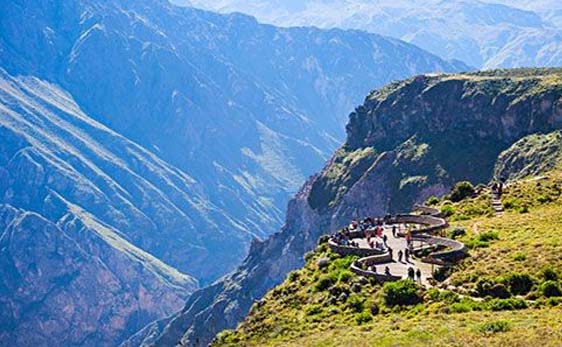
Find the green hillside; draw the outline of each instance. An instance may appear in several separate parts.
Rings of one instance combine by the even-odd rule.
[[[342,257],[329,251],[326,244],[320,244],[315,251],[307,255],[305,266],[300,270],[290,273],[284,283],[270,291],[265,298],[254,304],[249,315],[235,331],[225,331],[219,335],[213,346],[488,346],[559,346],[562,339],[562,238],[562,171],[557,169],[538,179],[530,177],[512,182],[508,185],[502,198],[505,214],[497,217],[490,207],[491,201],[489,189],[481,187],[475,196],[453,203],[443,198],[430,201],[448,215],[450,227],[447,231],[449,237],[457,237],[470,247],[470,256],[453,267],[440,269],[434,276],[438,281],[433,288],[422,288],[412,281],[403,280],[380,285],[371,280],[358,277],[348,270],[355,257]]]

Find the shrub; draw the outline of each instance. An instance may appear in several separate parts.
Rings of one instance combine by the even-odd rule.
[[[380,311],[379,307],[376,303],[372,303],[370,306],[370,311],[372,315],[377,315]]]
[[[426,201],[426,205],[430,206],[438,204],[440,200],[439,198],[435,196],[430,196]]]
[[[529,211],[529,209],[527,205],[523,205],[518,208],[517,207],[517,212],[521,214],[528,213]]]
[[[479,241],[488,242],[494,240],[499,240],[499,235],[497,232],[493,231],[487,231],[489,232],[485,232],[478,234],[478,239]]]
[[[322,291],[327,289],[336,283],[337,279],[332,275],[334,274],[326,274],[328,275],[324,275],[320,276],[320,277],[315,285],[315,289],[318,291]]]
[[[476,289],[480,297],[490,296],[496,298],[506,298],[511,296],[509,292],[504,284],[498,283],[495,280],[487,278],[480,278],[476,283]]]
[[[299,279],[300,275],[301,274],[297,271],[293,271],[288,274],[288,278],[289,282],[294,282]]]
[[[511,294],[508,289],[504,284],[498,283],[497,283],[490,288],[490,295],[495,298],[508,298],[512,295]]]
[[[449,306],[449,311],[452,313],[463,313],[470,312],[472,309],[471,305],[468,304],[463,302],[464,303],[459,303],[461,302],[457,303],[454,303]]]
[[[519,251],[514,253],[512,259],[515,261],[525,261],[527,258],[526,254],[522,252]]]
[[[350,295],[347,301],[347,305],[351,310],[355,312],[359,312],[363,311],[365,299],[358,295]]]
[[[354,275],[351,271],[347,270],[344,270],[340,272],[339,277],[339,281],[343,283],[347,283],[352,279]]]
[[[562,296],[562,292],[559,285],[556,281],[552,280],[548,280],[544,282],[540,285],[540,290],[544,296],[548,298],[551,297],[557,297]]]
[[[390,307],[399,306],[409,305],[413,305],[417,304],[421,302],[421,298],[419,294],[419,289],[418,285],[414,282],[409,280],[401,280],[394,282],[388,282],[384,284],[383,289],[383,296],[385,304]]]
[[[547,265],[541,269],[541,274],[545,281],[557,281],[558,279],[558,273],[556,269],[549,265]]]
[[[361,325],[370,322],[372,319],[372,317],[370,313],[366,311],[364,311],[355,315],[355,319],[357,323],[357,324]]]
[[[527,302],[520,299],[511,298],[507,299],[494,299],[490,300],[487,304],[489,309],[493,311],[502,311],[515,310],[524,309],[528,307]]]
[[[542,204],[548,203],[552,201],[552,199],[551,197],[547,195],[542,194],[537,197],[537,201]]]
[[[455,239],[458,237],[466,235],[466,231],[464,228],[456,227],[451,229],[450,228],[448,235],[449,238]]]
[[[529,274],[523,274],[514,272],[509,274],[502,278],[502,282],[506,284],[513,295],[525,295],[530,292],[534,284],[534,281]]]
[[[473,196],[475,192],[474,187],[471,183],[467,181],[465,181],[457,183],[449,195],[449,199],[454,202],[458,202],[468,197],[469,197]]]
[[[305,310],[306,315],[310,315],[309,316],[320,314],[322,312],[322,308],[320,306],[316,305],[314,305],[307,307]]]
[[[493,333],[504,332],[509,331],[509,324],[507,321],[503,320],[499,320],[497,321],[493,321],[482,324],[477,327],[477,330],[482,333]]]
[[[455,213],[455,209],[454,208],[452,205],[446,205],[441,208],[441,214],[446,217],[448,217],[454,214]]]

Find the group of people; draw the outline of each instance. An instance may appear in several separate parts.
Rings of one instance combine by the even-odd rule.
[[[392,222],[392,234],[394,238],[399,236],[400,229],[399,225],[393,223],[391,215],[384,218],[378,218],[368,217],[362,220],[354,220],[348,225],[331,236],[331,239],[339,245],[351,247],[359,247],[359,243],[353,240],[352,233],[361,233],[366,240],[370,248],[375,249],[386,249],[390,254],[390,259],[393,260],[393,251],[388,244],[388,237],[384,232],[384,225]],[[398,262],[403,263],[403,261],[411,264],[410,259],[413,254],[413,242],[411,225],[407,225],[405,234],[406,248],[397,252]],[[410,266],[407,270],[408,279],[421,281],[422,276],[420,268],[415,270]],[[366,270],[377,274],[377,267],[371,264]],[[391,276],[391,272],[389,266],[384,266],[384,275]]]
[[[415,281],[416,279],[420,282],[421,282],[421,278],[422,276],[421,271],[418,267],[417,270],[415,270],[411,267],[409,267],[407,271],[408,271],[408,279]]]

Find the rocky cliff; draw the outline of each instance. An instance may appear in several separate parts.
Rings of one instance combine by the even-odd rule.
[[[536,134],[530,135],[518,141],[505,151],[501,153],[495,167],[495,177],[504,180],[516,180],[550,171],[558,166],[562,163],[562,131],[556,131],[548,134]]]
[[[182,311],[170,318],[170,322],[160,331],[156,325],[146,329],[152,333],[144,345],[171,346],[177,344],[203,346],[220,330],[235,327],[237,322],[244,317],[253,301],[261,297],[272,285],[280,283],[288,271],[302,265],[304,253],[313,248],[319,236],[339,228],[355,216],[377,215],[404,210],[432,195],[439,195],[447,192],[455,181],[468,180],[474,183],[487,183],[493,176],[495,162],[501,152],[526,135],[547,132],[562,128],[562,70],[520,69],[453,75],[423,75],[389,85],[370,94],[363,105],[350,115],[346,141],[320,173],[310,178],[289,205],[286,223],[282,230],[264,241],[253,244],[248,256],[239,269],[219,282],[192,295]]]

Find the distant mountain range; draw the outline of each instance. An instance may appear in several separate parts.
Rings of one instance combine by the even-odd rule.
[[[180,308],[189,294],[233,269],[245,255],[253,238],[264,238],[280,228],[288,200],[308,176],[318,169],[343,138],[347,114],[367,92],[390,81],[423,72],[467,70],[467,65],[459,62],[450,63],[413,45],[365,32],[306,28],[283,29],[261,24],[246,15],[224,15],[188,8],[179,8],[161,0],[83,0],[42,2],[19,0],[5,3],[0,14],[0,238],[1,265],[0,301],[5,309],[0,316],[0,342],[15,346],[62,344],[92,346],[114,346],[150,321],[161,318]]]
[[[256,16],[261,21],[282,26],[293,26],[312,25],[322,28],[331,28],[360,29],[405,40],[447,59],[459,59],[472,66],[484,68],[538,66],[562,66],[562,4],[558,1],[519,1],[433,0],[428,1],[410,0],[384,1],[350,0],[331,1],[321,0],[289,1],[257,0],[215,0],[211,1],[189,0],[193,5],[222,12],[238,11]],[[172,0],[179,3],[187,3],[183,0]]]

